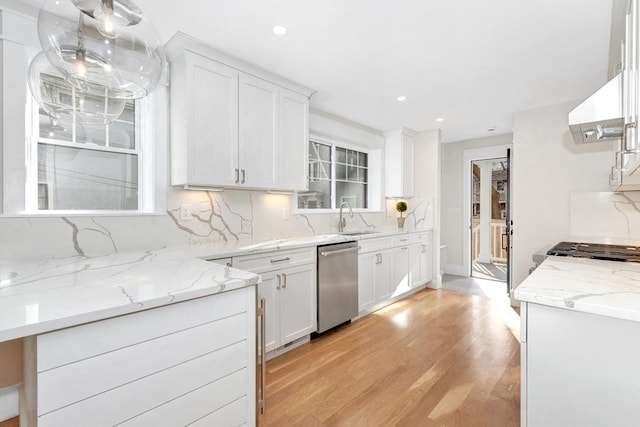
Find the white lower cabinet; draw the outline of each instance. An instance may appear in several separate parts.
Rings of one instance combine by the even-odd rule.
[[[34,400],[35,415],[29,424],[41,427],[56,426],[114,426],[186,425],[207,418],[209,425],[256,425],[256,349],[255,345],[256,321],[256,289],[250,287],[66,329],[30,338],[27,368],[35,371],[35,384],[25,387],[33,393],[26,398]]]
[[[389,249],[359,254],[358,267],[358,298],[359,312],[361,313],[371,309],[379,302],[389,299],[391,295],[392,271],[392,251]]]
[[[316,328],[316,306],[315,265],[304,265],[302,266],[273,271],[262,274],[262,282],[258,288],[259,296],[265,299],[266,323],[266,352],[270,352],[284,345],[315,332]]]
[[[258,295],[265,300],[266,329],[265,338],[265,352],[269,353],[280,349],[284,346],[297,340],[308,336],[317,330],[316,247],[295,250],[273,252],[261,254],[233,257],[233,267],[261,274],[262,281],[258,286]]]
[[[522,381],[521,406],[522,410],[521,425],[525,427],[562,427],[569,426],[592,427],[608,426],[625,427],[640,426],[640,322],[631,321],[531,303],[523,303],[521,309],[521,362]]]
[[[392,237],[362,239],[359,243],[360,247],[358,268],[359,308],[359,313],[364,314],[391,302],[432,280],[432,231],[404,234]]]
[[[406,293],[411,289],[410,284],[410,267],[409,246],[402,246],[393,249],[393,269],[392,282],[391,297],[400,295]]]

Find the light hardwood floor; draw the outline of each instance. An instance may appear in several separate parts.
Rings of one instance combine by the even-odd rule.
[[[0,422],[0,427],[19,427],[19,419],[20,418],[16,417],[14,418],[13,418]]]
[[[519,317],[506,303],[478,296],[449,291],[428,289],[319,338],[267,363],[267,414],[259,417],[260,426],[408,426],[485,426],[498,427],[519,426],[520,386]]]

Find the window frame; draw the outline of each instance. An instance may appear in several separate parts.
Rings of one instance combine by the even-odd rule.
[[[141,100],[134,100],[134,149],[129,149],[109,146],[109,125],[103,125],[105,130],[105,146],[72,141],[64,141],[40,136],[40,107],[27,87],[27,109],[26,120],[28,125],[27,142],[27,178],[25,188],[25,214],[61,216],[65,215],[132,214],[149,212],[144,204],[147,186],[145,182],[145,154],[143,148],[142,138],[141,110],[143,106]],[[122,209],[92,209],[72,210],[54,209],[40,210],[38,206],[38,188],[41,183],[38,176],[38,144],[43,144],[83,150],[99,151],[110,153],[134,155],[137,157],[137,182],[138,204],[137,209],[126,210]],[[77,138],[76,124],[73,122],[72,137],[73,141]],[[51,188],[49,188],[49,199],[53,198]]]
[[[331,208],[302,208],[298,207],[298,199],[300,196],[297,191],[295,197],[293,213],[300,214],[311,214],[334,213],[340,210],[337,200],[336,185],[336,147],[359,152],[367,155],[367,180],[365,181],[367,188],[366,192],[367,204],[367,208],[353,208],[353,212],[382,212],[381,208],[376,206],[377,195],[373,195],[373,187],[372,182],[374,173],[381,174],[372,163],[373,153],[380,150],[340,140],[320,136],[311,132],[308,139],[307,144],[313,142],[330,146],[331,150]],[[309,154],[306,161],[307,170],[309,166]]]

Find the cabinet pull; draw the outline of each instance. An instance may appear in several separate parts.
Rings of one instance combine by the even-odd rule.
[[[423,244],[422,247],[422,253],[426,253],[426,244]]]
[[[280,262],[289,261],[290,259],[290,257],[287,257],[283,258],[274,260],[270,260],[271,263],[276,263]]]
[[[237,167],[235,170],[235,183],[238,184],[239,182],[239,170]]]
[[[281,275],[279,274],[276,275],[277,279],[277,285],[276,290],[280,290],[281,288]]]
[[[408,247],[404,246],[406,247],[402,247],[399,249],[404,250],[408,250]]]
[[[245,182],[246,172],[245,174],[245,169],[242,169],[241,172],[242,177],[241,182],[241,184],[244,184]]]
[[[285,289],[287,285],[287,277],[286,273],[282,273],[283,281],[283,283],[282,288]]]
[[[264,298],[260,298],[259,310],[258,311],[261,322],[260,327],[261,336],[260,343],[260,361],[261,365],[260,374],[261,380],[260,395],[258,405],[262,414],[266,414],[266,302]]]
[[[624,154],[625,153],[632,153],[636,152],[636,147],[634,146],[630,146],[628,135],[629,131],[630,128],[636,129],[636,125],[635,121],[630,123],[625,123],[624,125],[623,136],[623,142],[622,146]],[[635,145],[635,142],[634,144],[631,145]]]
[[[407,238],[404,238],[399,240],[402,242],[404,242],[408,240]]]

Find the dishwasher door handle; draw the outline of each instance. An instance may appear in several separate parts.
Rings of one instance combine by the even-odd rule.
[[[342,249],[327,251],[320,252],[320,255],[324,256],[328,256],[335,255],[348,252],[358,251],[358,246],[354,247]]]

